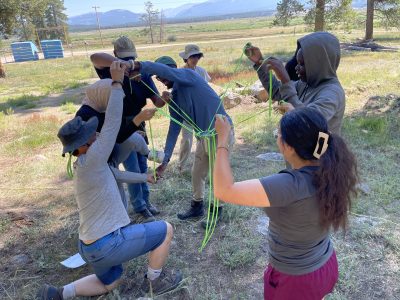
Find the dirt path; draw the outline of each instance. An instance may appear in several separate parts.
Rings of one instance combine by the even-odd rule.
[[[221,39],[202,41],[194,41],[191,43],[199,44],[222,43],[234,41],[244,41],[257,40],[269,38],[277,38],[289,36],[301,36],[305,33],[299,33],[294,35],[292,34],[287,34],[269,35],[253,37],[234,38],[228,39]],[[109,48],[99,49],[84,51],[82,50],[76,51],[65,48],[64,53],[64,57],[79,56],[90,55],[97,52],[104,52],[112,54],[114,48]],[[136,46],[137,50],[149,49],[166,48],[178,46],[183,46],[189,43],[187,42],[180,42],[182,43],[162,44],[142,45]],[[5,64],[8,63],[12,63],[14,59],[12,55],[11,55],[1,57],[1,61]],[[43,60],[43,54],[39,52],[39,58]]]
[[[91,84],[98,80],[98,78],[89,78],[83,81],[88,84],[78,88],[72,89],[67,89],[60,93],[50,94],[35,102],[35,107],[30,109],[20,108],[15,108],[15,115],[19,117],[24,117],[30,114],[35,113],[40,113],[53,114],[58,113],[62,104],[66,101],[77,103],[80,103],[84,96],[87,85]]]

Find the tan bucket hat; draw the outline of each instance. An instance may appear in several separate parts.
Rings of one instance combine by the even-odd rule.
[[[118,58],[122,58],[131,57],[137,58],[137,54],[136,49],[133,42],[129,38],[125,36],[121,36],[113,42],[115,54]]]
[[[179,53],[179,56],[184,59],[188,59],[191,56],[196,54],[200,54],[203,55],[203,54],[200,50],[199,46],[198,46],[194,44],[189,44],[185,46],[185,51]]]

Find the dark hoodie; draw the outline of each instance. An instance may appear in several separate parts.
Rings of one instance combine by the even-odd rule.
[[[328,122],[330,131],[337,134],[340,134],[345,107],[345,93],[337,77],[336,71],[339,65],[340,59],[340,45],[338,39],[332,34],[325,32],[316,32],[303,37],[298,40],[298,49],[302,47],[306,72],[307,82],[297,81],[293,81],[283,84],[273,76],[273,100],[283,100],[289,102],[296,108],[305,106],[314,108],[324,115]],[[269,76],[265,63],[258,71],[258,76],[264,87],[268,92],[269,88]]]

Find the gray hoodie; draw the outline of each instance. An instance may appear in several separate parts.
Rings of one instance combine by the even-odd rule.
[[[320,112],[328,121],[329,130],[334,133],[340,134],[345,107],[345,93],[337,77],[336,71],[339,65],[340,59],[340,45],[338,39],[332,34],[325,32],[315,32],[298,39],[298,50],[301,46],[303,53],[307,79],[307,82],[297,81],[293,81],[283,84],[273,76],[273,100],[283,100],[289,102],[296,108],[305,106],[314,108]],[[267,91],[269,90],[269,75],[265,63],[257,72],[260,80]]]

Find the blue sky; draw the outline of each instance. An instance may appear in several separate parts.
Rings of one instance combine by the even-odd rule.
[[[82,14],[94,11],[93,6],[97,6],[101,7],[97,10],[103,12],[108,11],[114,9],[126,9],[136,13],[143,12],[144,10],[144,1],[132,0],[119,0],[115,1],[105,0],[64,0],[64,5],[66,8],[66,13],[68,17]],[[193,1],[181,0],[154,0],[152,2],[157,9],[175,8],[184,4],[189,3],[197,3],[204,2],[207,0],[197,0]]]

